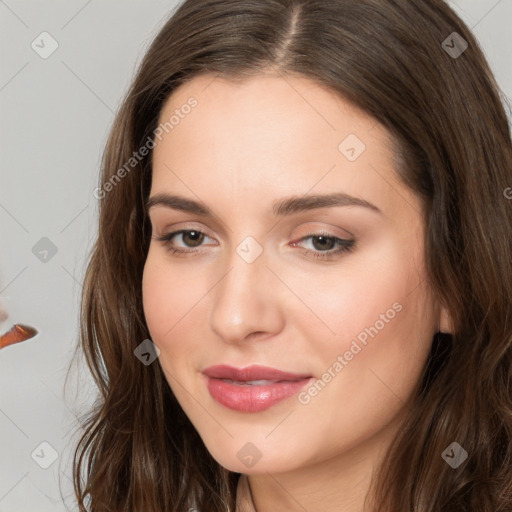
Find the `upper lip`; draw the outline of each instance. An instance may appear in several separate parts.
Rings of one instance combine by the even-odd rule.
[[[297,381],[312,377],[311,375],[303,373],[295,373],[287,372],[273,368],[257,365],[253,365],[242,368],[237,368],[226,365],[216,365],[204,369],[202,373],[208,377],[220,379],[228,379],[236,381],[270,380],[277,381]]]

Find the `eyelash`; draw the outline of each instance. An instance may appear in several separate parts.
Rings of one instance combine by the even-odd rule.
[[[355,240],[343,239],[324,233],[315,233],[302,238],[297,242],[302,242],[308,239],[323,237],[327,239],[333,240],[340,246],[337,250],[323,251],[319,251],[319,252],[311,250],[300,251],[301,253],[312,257],[316,259],[331,260],[345,253],[352,251],[355,245]],[[189,233],[193,232],[202,235],[209,236],[199,230],[191,229],[183,229],[166,234],[156,238],[156,240],[163,243],[171,254],[184,256],[186,254],[195,254],[202,251],[193,248],[191,249],[181,249],[171,246],[171,242],[174,237],[185,233]]]

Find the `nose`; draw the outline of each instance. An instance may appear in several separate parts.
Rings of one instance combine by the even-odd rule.
[[[283,297],[281,297],[282,285],[268,267],[264,253],[251,263],[247,262],[235,252],[229,262],[229,269],[226,274],[212,291],[213,303],[210,319],[210,327],[224,342],[233,344],[255,339],[267,338],[280,332],[284,328],[285,317]]]

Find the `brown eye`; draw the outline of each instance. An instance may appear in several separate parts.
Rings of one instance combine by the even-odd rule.
[[[338,257],[341,257],[343,253],[351,252],[355,246],[355,240],[342,239],[330,234],[317,233],[302,238],[299,242],[304,244],[307,240],[309,242],[310,248],[300,252],[315,259],[334,260]],[[295,246],[299,245],[299,243],[295,242],[291,245]]]
[[[329,250],[333,249],[336,245],[336,239],[331,236],[327,236],[321,235],[319,236],[315,236],[311,237],[312,245],[318,250]]]
[[[188,230],[190,231],[184,231],[181,233],[183,242],[188,246],[193,247],[200,246],[202,242],[204,239],[204,233],[198,231],[194,231]],[[191,242],[188,241],[191,240]]]
[[[168,249],[173,254],[180,255],[191,254],[197,252],[197,249],[204,245],[205,238],[211,238],[200,230],[188,229],[181,230],[169,233],[156,238],[156,240],[161,241]]]

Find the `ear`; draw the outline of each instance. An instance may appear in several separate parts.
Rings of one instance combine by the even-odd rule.
[[[439,332],[444,333],[448,333],[450,334],[454,332],[453,325],[453,321],[451,316],[448,310],[445,306],[441,306],[439,316]]]

